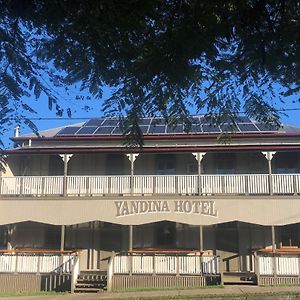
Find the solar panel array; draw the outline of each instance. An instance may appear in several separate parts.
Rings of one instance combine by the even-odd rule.
[[[253,121],[247,117],[243,116],[237,118],[235,128],[229,121],[225,122],[220,125],[212,125],[211,119],[203,116],[190,116],[191,126],[187,133],[189,134],[222,133],[223,132],[246,133],[271,132],[277,132],[278,130],[275,126],[271,126]],[[94,135],[92,136],[103,135],[122,135],[122,131],[119,123],[119,119],[115,118],[101,118],[97,119],[92,119],[80,126],[69,126],[64,128],[57,133],[56,136],[87,136]],[[183,124],[178,123],[177,125],[166,125],[164,119],[159,117],[154,117],[141,119],[139,125],[141,130],[144,135],[169,135],[186,134],[186,132]]]

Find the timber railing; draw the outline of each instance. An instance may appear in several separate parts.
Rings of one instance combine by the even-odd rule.
[[[129,253],[124,255],[120,254],[113,257],[110,263],[112,264],[111,271],[114,274],[127,274],[131,275],[136,274],[144,274],[161,275],[165,274],[172,275],[217,275],[220,273],[219,268],[219,257],[215,256],[208,256],[193,254],[189,255],[177,254],[139,254]]]
[[[158,251],[136,251],[134,250],[126,253],[113,254],[110,259],[108,267],[107,280],[107,288],[109,291],[121,289],[134,288],[156,288],[183,287],[190,288],[194,286],[202,286],[214,284],[219,284],[221,280],[219,257],[211,255],[205,255],[197,251]]]
[[[67,274],[71,274],[74,266],[77,261],[78,253],[71,251],[62,251],[40,250],[0,250],[0,273],[46,273]]]
[[[273,251],[266,249],[261,250],[255,253],[256,261],[256,270],[257,280],[259,285],[273,285],[284,284],[288,285],[300,283],[300,249],[296,247],[284,247],[286,248],[277,249]]]
[[[272,175],[264,174],[240,174],[237,175],[155,175],[89,176],[67,176],[65,181],[63,176],[30,176],[0,177],[0,195],[7,196],[11,195],[34,196],[65,195],[69,196],[76,195],[84,196],[135,195],[160,195],[164,194],[177,195],[239,195],[293,195],[300,194],[300,174],[276,174]]]

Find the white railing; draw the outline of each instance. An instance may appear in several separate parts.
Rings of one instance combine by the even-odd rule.
[[[113,274],[159,274],[188,275],[186,274],[195,275],[216,275],[220,273],[219,268],[219,258],[215,256],[187,255],[164,255],[160,254],[150,255],[141,255],[135,254],[133,255],[118,255],[113,258],[111,262],[113,270],[112,269]]]
[[[299,259],[300,259],[298,255],[285,255],[281,254],[280,256],[276,255],[269,254],[262,256],[258,256],[258,274],[261,275],[268,275],[272,276],[276,275],[283,276],[299,276],[300,272],[299,271],[300,263]]]
[[[0,253],[0,273],[51,273],[64,274],[71,273],[73,268],[74,262],[78,254],[51,254],[17,253]]]
[[[182,195],[218,195],[233,194],[237,195],[292,194],[300,194],[300,174],[277,174],[270,176],[266,174],[242,174],[240,175],[203,175],[199,176],[195,175],[137,175],[131,176],[127,175],[121,176],[68,176],[64,182],[64,176],[34,176],[12,177],[0,177],[0,195],[13,195],[36,196],[59,195],[78,195],[82,196],[105,195],[127,195],[125,194],[140,195],[171,194]]]

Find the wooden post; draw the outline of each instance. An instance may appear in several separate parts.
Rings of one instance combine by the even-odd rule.
[[[200,225],[199,228],[199,240],[200,252],[204,251],[203,250],[203,225]]]
[[[67,183],[68,167],[68,163],[70,159],[73,155],[74,154],[61,154],[60,156],[63,160],[64,164],[63,183],[63,196],[66,197],[67,195]]]
[[[268,176],[269,186],[269,194],[272,195],[273,195],[273,189],[272,172],[272,160],[276,152],[274,151],[272,152],[268,151],[266,152],[260,152],[264,155],[268,162],[268,170],[269,178]]]
[[[180,263],[179,254],[176,254],[176,276],[180,276]]]
[[[7,250],[11,250],[13,248],[12,245],[11,241],[12,239],[12,231],[13,233],[12,225],[7,225],[7,234],[6,232],[7,236],[6,238],[7,242]]]
[[[272,238],[272,257],[273,269],[273,273],[274,277],[277,277],[277,273],[276,260],[276,241],[275,230],[275,226],[273,225],[271,226]]]
[[[131,252],[133,249],[133,225],[129,225],[129,275],[132,276],[132,252]]]
[[[220,284],[221,286],[224,285],[224,262],[222,258],[220,257],[222,256],[219,256],[220,276]]]
[[[202,195],[202,188],[201,167],[202,161],[204,157],[206,154],[206,152],[195,152],[197,153],[192,153],[196,160],[197,160],[198,166],[198,195]]]
[[[60,250],[61,252],[64,251],[65,237],[65,226],[63,225],[61,225],[61,235],[60,246]],[[62,252],[60,255],[60,274],[64,273],[63,272],[63,258],[64,256]]]
[[[60,251],[64,251],[65,237],[65,225],[61,225],[61,232],[60,247]]]
[[[272,169],[271,160],[268,160],[268,165],[269,181],[269,194],[272,195],[273,195],[273,189],[272,174]]]
[[[298,278],[300,278],[300,255],[299,254],[297,255],[298,259]]]
[[[275,226],[273,225],[271,226],[272,240],[272,252],[275,252],[276,248],[276,241],[275,230]]]
[[[153,270],[152,275],[155,276],[156,274],[156,267],[155,258],[155,254],[154,252],[152,257],[153,259],[152,264]]]
[[[66,197],[67,195],[67,181],[68,165],[67,154],[64,154],[64,159],[63,157],[64,163],[64,172],[63,176],[64,174],[63,185],[63,196]]]
[[[254,255],[254,270],[256,275],[257,281],[257,285],[260,285],[260,277],[259,256],[258,257],[257,252],[255,252]]]
[[[139,154],[135,154],[131,153],[130,154],[126,154],[126,155],[130,162],[131,167],[130,168],[130,192],[132,196],[134,193],[134,163]]]

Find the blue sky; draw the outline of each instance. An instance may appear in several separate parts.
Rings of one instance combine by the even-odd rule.
[[[72,111],[72,118],[68,119],[66,115],[62,118],[60,118],[55,115],[55,111],[50,111],[48,108],[48,99],[43,95],[37,101],[33,97],[27,100],[27,103],[37,111],[37,114],[28,114],[29,118],[36,124],[39,130],[43,130],[56,127],[83,122],[90,118],[103,116],[102,109],[103,100],[86,99],[87,94],[83,92],[81,94],[74,90],[70,97],[63,100],[60,103],[64,108],[71,107]],[[281,120],[282,123],[291,125],[300,126],[300,110],[292,110],[290,111],[286,111],[287,116],[283,116]],[[299,97],[295,97],[286,98],[286,104],[281,104],[281,108],[292,109],[300,108],[300,102],[292,103]],[[2,139],[6,148],[12,147],[12,143],[8,138],[13,136],[13,128],[16,126],[12,126],[5,134]],[[29,133],[31,130],[25,127],[21,127],[20,130],[21,134]],[[104,92],[104,98],[110,94],[110,90],[106,89]],[[76,99],[75,94],[84,97],[85,100]],[[91,108],[88,112],[83,109],[84,106],[88,106]],[[44,118],[40,120],[36,118]],[[50,119],[43,119],[45,118],[52,118]]]

